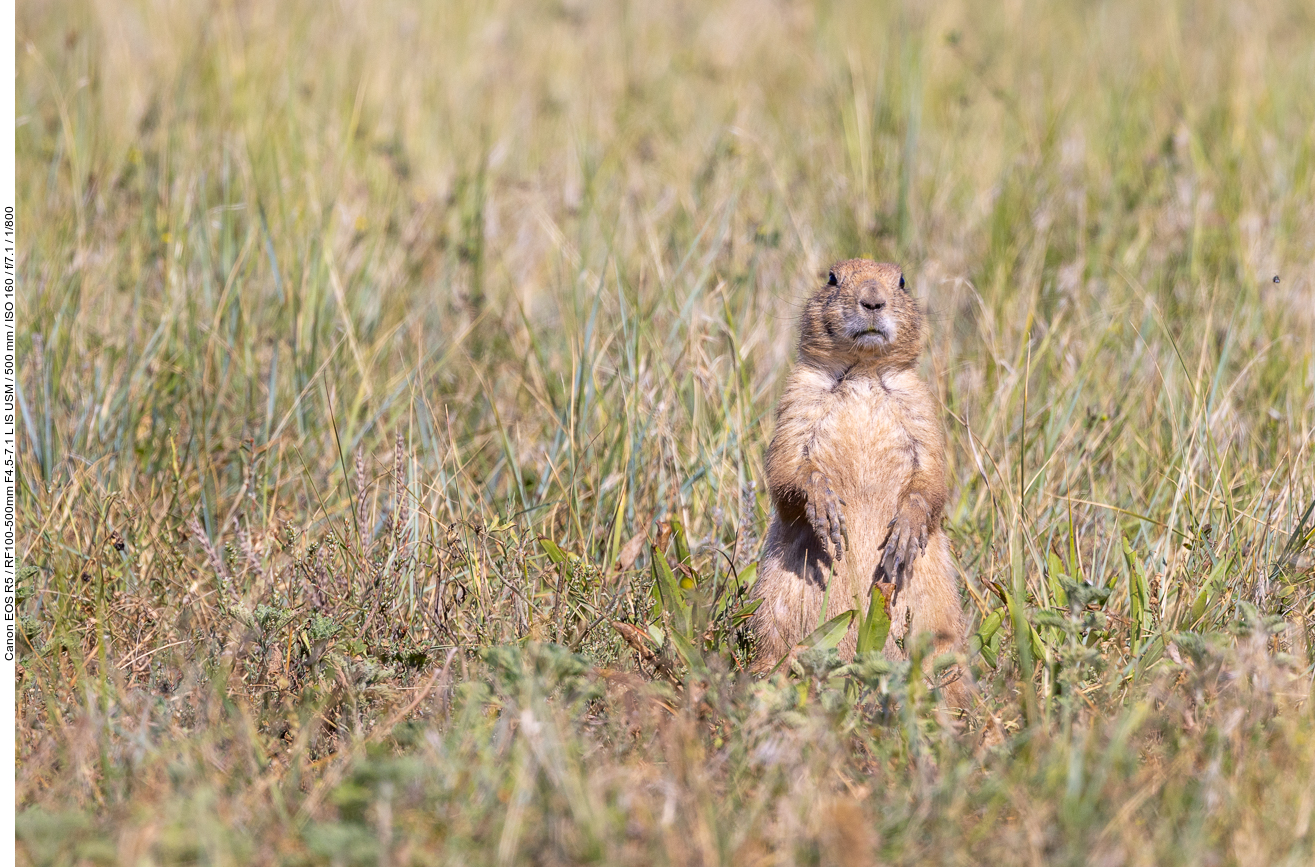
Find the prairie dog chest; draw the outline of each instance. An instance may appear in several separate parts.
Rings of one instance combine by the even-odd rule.
[[[895,377],[860,376],[838,380],[827,395],[827,410],[819,420],[810,449],[810,457],[838,485],[854,495],[883,494],[893,487],[897,488],[919,466],[921,445],[916,437],[918,392],[908,392],[907,383],[895,381]]]

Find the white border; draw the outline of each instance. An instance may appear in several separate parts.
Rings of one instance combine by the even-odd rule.
[[[0,862],[15,864],[16,762],[16,590],[15,481],[16,473],[15,326],[17,244],[15,137],[16,103],[16,0],[5,0],[0,7],[0,109],[0,256],[3,262],[0,304],[0,348],[3,352],[3,380],[0,389],[0,487],[3,493],[0,515],[0,608],[2,612],[0,703],[6,722],[0,725],[0,763],[8,770],[0,774]]]

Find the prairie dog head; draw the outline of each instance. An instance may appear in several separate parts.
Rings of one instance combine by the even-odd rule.
[[[806,302],[801,323],[800,358],[817,364],[851,366],[868,362],[881,366],[906,366],[914,363],[919,353],[923,326],[922,316],[917,304],[908,293],[901,269],[893,264],[860,259],[837,262],[829,272],[827,282]]]

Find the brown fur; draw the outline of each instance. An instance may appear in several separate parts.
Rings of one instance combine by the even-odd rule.
[[[853,607],[866,611],[873,581],[895,583],[891,632],[883,652],[892,659],[904,655],[896,640],[929,631],[937,653],[958,649],[964,630],[956,572],[940,519],[947,499],[944,435],[933,395],[914,370],[925,331],[920,310],[905,288],[899,267],[858,259],[836,263],[826,284],[807,301],[802,317],[798,362],[790,374],[777,413],[776,431],[767,455],[767,482],[776,512],[765,541],[754,596],[763,600],[751,620],[758,644],[755,671],[769,670],[823,621]],[[840,645],[843,658],[853,657],[858,629],[853,626]],[[963,707],[964,687],[956,681],[943,691],[951,702]]]

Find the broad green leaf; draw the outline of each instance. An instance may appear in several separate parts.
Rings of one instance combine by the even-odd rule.
[[[872,651],[881,651],[885,644],[891,627],[888,601],[874,581],[870,593],[869,608],[858,630],[857,651],[860,654]]]
[[[744,605],[732,615],[732,620],[734,624],[738,626],[751,617],[754,612],[759,608],[763,601],[762,599],[754,599]]]
[[[1231,556],[1227,558],[1222,557],[1217,560],[1209,575],[1194,599],[1189,611],[1178,621],[1177,628],[1181,630],[1190,630],[1195,629],[1205,615],[1211,602],[1215,600],[1218,593],[1223,587],[1223,577],[1234,560]]]
[[[1062,579],[1067,577],[1060,558],[1055,552],[1051,551],[1048,556],[1047,569],[1047,578],[1054,601],[1060,606],[1067,607],[1068,603],[1067,594],[1064,588]]]
[[[1151,615],[1148,582],[1140,561],[1127,539],[1123,537],[1122,544],[1128,571],[1131,626],[1131,646],[1134,654],[1140,650],[1143,637],[1151,630]]]
[[[1001,642],[1002,631],[997,630],[993,636],[982,646],[981,651],[982,658],[993,668],[998,668],[999,647]]]
[[[690,564],[691,560],[691,556],[683,524],[679,520],[673,519],[670,522],[672,530],[672,537],[675,549],[676,561],[679,563]]]
[[[546,554],[553,563],[560,566],[566,563],[567,559],[566,555],[556,543],[547,537],[540,537],[539,541]]]
[[[1000,607],[988,614],[978,631],[973,635],[970,641],[970,653],[980,653],[984,655],[1003,622],[1006,612],[1006,608]]]
[[[810,649],[832,649],[838,646],[844,637],[850,625],[858,615],[858,610],[850,609],[828,620],[801,641],[800,646]]]
[[[1005,599],[1013,628],[1015,651],[1020,672],[1023,673],[1025,686],[1030,687],[1034,661],[1037,655],[1032,641],[1025,639],[1032,633],[1032,628],[1023,611],[1026,600],[1026,579],[1021,537],[1016,531],[1010,535],[1010,549],[1012,580],[1011,591],[1005,591]]]
[[[741,590],[752,586],[756,578],[757,562],[750,564],[736,574],[732,574],[724,590],[715,601],[714,616],[718,618],[723,614],[730,605],[736,601]],[[743,608],[736,616],[743,612]]]
[[[657,596],[660,609],[670,615],[673,628],[691,638],[690,613],[689,606],[669,564],[662,552],[653,547],[651,560],[654,578],[654,591]]]
[[[1068,565],[1070,573],[1075,581],[1080,581],[1084,580],[1084,576],[1080,567],[1077,536],[1074,525],[1070,522],[1067,529],[1068,555]]]
[[[672,642],[677,653],[689,668],[696,671],[702,670],[704,666],[703,659],[695,647],[691,638],[673,630],[671,634]]]
[[[1030,642],[1033,658],[1049,663],[1049,657],[1046,651],[1046,647],[1040,635],[1034,626],[1029,621],[1028,625],[1031,640]]]
[[[751,587],[756,582],[759,563],[755,561],[740,569],[735,576],[734,585],[737,589]]]

